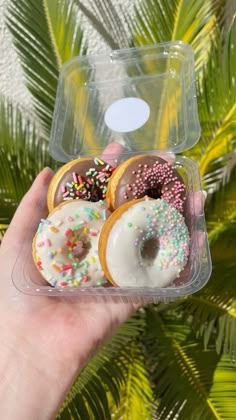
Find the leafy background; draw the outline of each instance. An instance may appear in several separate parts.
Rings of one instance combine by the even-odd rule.
[[[150,305],[142,309],[125,324],[107,346],[102,349],[84,369],[67,397],[58,415],[61,419],[195,419],[236,419],[236,368],[235,363],[236,341],[236,249],[235,245],[236,223],[236,157],[235,152],[236,130],[236,27],[235,16],[226,23],[225,14],[225,0],[136,0],[132,14],[111,0],[96,0],[84,2],[77,0],[9,0],[6,21],[25,76],[26,85],[32,99],[33,108],[29,112],[23,111],[20,103],[14,106],[2,96],[0,104],[0,231],[3,235],[21,198],[42,166],[55,166],[48,155],[48,143],[59,71],[63,62],[73,56],[86,53],[88,44],[82,24],[82,17],[86,16],[109,48],[117,48],[180,39],[190,43],[194,47],[199,114],[202,130],[200,142],[186,154],[199,162],[204,187],[208,192],[206,207],[206,216],[213,263],[213,273],[210,281],[204,289],[194,295],[171,304]]]

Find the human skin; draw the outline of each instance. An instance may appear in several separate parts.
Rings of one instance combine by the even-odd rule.
[[[48,186],[53,174],[49,168],[45,168],[38,176],[20,204],[2,242],[0,249],[1,285],[0,308],[0,418],[6,420],[10,419],[19,420],[31,419],[38,420],[53,419],[74,381],[83,367],[99,349],[103,345],[110,339],[124,321],[136,310],[136,306],[131,303],[101,303],[83,302],[71,299],[42,296],[41,297],[24,295],[15,288],[12,282],[11,276],[14,263],[20,252],[22,242],[26,241],[30,251],[32,244],[32,239],[38,227],[30,221],[47,216],[46,198]],[[107,149],[107,154],[117,153],[119,148],[114,146]]]
[[[119,328],[139,306],[131,303],[97,302],[83,302],[71,299],[43,296],[31,296],[23,294],[14,287],[11,277],[14,264],[20,252],[22,242],[26,243],[30,252],[33,237],[38,227],[31,220],[39,220],[47,215],[46,198],[48,186],[53,174],[49,168],[45,168],[38,176],[20,204],[2,242],[0,249],[1,292],[0,299],[0,418],[6,420],[48,420],[54,418],[66,395],[81,370],[91,358],[114,334]],[[106,150],[106,155],[118,156],[123,152],[118,145],[110,145]],[[202,207],[202,195],[199,194],[199,212]],[[111,157],[109,163],[113,163]]]

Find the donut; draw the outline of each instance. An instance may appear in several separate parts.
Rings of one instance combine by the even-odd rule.
[[[62,203],[52,211],[46,219],[41,219],[38,229],[33,242],[33,257],[37,267],[47,282],[54,286],[100,286],[106,284],[107,282],[100,264],[98,256],[98,241],[101,229],[108,215],[105,205],[101,202],[88,202],[81,200],[74,200],[66,203]]]
[[[179,211],[162,199],[138,199],[124,204],[112,213],[104,225],[100,234],[98,247],[100,261],[107,279],[116,287],[130,287],[135,288],[142,287],[159,288],[168,286],[177,278],[185,266],[188,260],[189,250],[189,236],[187,227],[183,216]]]
[[[49,212],[59,204],[64,201],[69,201],[75,199],[82,199],[88,201],[96,202],[105,199],[108,182],[115,168],[110,165],[99,158],[80,158],[69,162],[60,168],[53,177],[49,186],[47,197],[47,203]]]
[[[171,204],[182,213],[184,212],[184,205],[186,198],[186,189],[183,180],[177,172],[173,165],[161,158],[153,155],[138,155],[130,158],[120,164],[116,169],[109,182],[106,197],[109,209],[112,211],[116,209],[123,204],[131,200],[141,198],[145,196],[155,199],[162,198],[167,202]]]

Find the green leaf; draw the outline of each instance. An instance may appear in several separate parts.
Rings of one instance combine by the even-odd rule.
[[[0,224],[0,242],[1,244],[1,240],[2,240],[5,233],[8,227],[8,223],[7,225],[3,224]]]
[[[203,77],[198,83],[198,92],[199,116],[202,128],[202,136],[200,141],[188,155],[196,159],[200,160],[200,166],[202,177],[211,169],[210,164],[224,155],[228,153],[234,148],[234,144],[236,128],[236,82],[236,48],[235,44],[236,34],[236,18],[233,18],[231,26],[228,32],[225,40],[222,33],[217,43],[212,48],[210,53],[209,60],[203,73]]]
[[[78,0],[76,0],[79,7],[82,12],[88,19],[91,23],[93,27],[101,36],[109,46],[113,49],[117,49],[127,47],[129,47],[131,42],[130,35],[128,28],[124,21],[126,16],[126,9],[119,5],[115,4],[110,0],[98,0],[88,1],[88,6]]]
[[[199,292],[193,296],[189,296],[184,304],[186,319],[191,315],[191,325],[198,335],[203,337],[205,346],[207,346],[211,338],[215,338],[216,348],[218,352],[224,351],[235,355],[236,347],[236,294],[233,280],[236,275],[236,250],[235,246],[236,226],[235,222],[236,216],[236,197],[235,195],[236,167],[234,167],[230,175],[228,182],[225,186],[221,185],[220,189],[213,194],[207,202],[206,212],[208,229],[210,230],[209,237],[213,267],[212,275],[207,285]]]
[[[0,219],[0,224],[8,225],[20,201],[31,185],[34,179],[41,169],[46,166],[53,166],[52,161],[48,155],[48,142],[44,139],[40,137],[35,124],[25,117],[23,118],[22,113],[18,107],[14,108],[11,104],[2,99],[0,102],[0,177],[1,181],[0,188],[0,206],[1,210]]]
[[[230,261],[234,262],[236,257],[235,241],[236,227],[236,222],[235,224],[236,216],[236,212],[234,211],[227,220],[219,223],[214,228],[209,234],[209,238],[211,249],[212,259],[218,262],[222,261]]]
[[[186,319],[190,322],[198,337],[203,337],[205,349],[210,341],[214,339],[217,353],[229,353],[233,356],[236,351],[236,295],[234,285],[232,281],[236,274],[236,265],[227,261],[223,261],[214,265],[212,276],[207,286],[200,292],[188,297],[186,301],[183,303],[183,307]]]
[[[107,394],[108,390],[110,397],[115,404],[118,404],[120,398],[119,393],[121,386],[125,379],[125,373],[129,368],[130,355],[127,349],[130,342],[140,335],[144,325],[144,322],[137,313],[132,317],[122,326],[118,332],[112,339],[110,343],[101,350],[83,370],[79,376],[67,397],[59,413],[59,419],[62,413],[69,413],[71,409],[77,410],[78,416],[73,418],[85,420],[92,414],[96,419],[110,419]]]
[[[221,234],[226,231],[230,234],[231,228],[233,235],[236,215],[236,191],[235,187],[236,179],[236,156],[234,151],[224,156],[223,156],[214,162],[213,170],[208,173],[210,177],[205,177],[208,181],[209,191],[206,203],[206,210],[207,226],[210,233],[209,237],[212,247],[214,243]],[[218,257],[225,255],[221,253]],[[221,246],[219,248],[223,249]],[[219,245],[221,245],[220,241]]]
[[[124,362],[127,364],[124,381],[120,391],[120,401],[117,407],[113,404],[110,405],[110,409],[112,413],[112,419],[117,420],[124,420],[135,419],[138,413],[140,419],[152,420],[152,413],[154,404],[152,404],[153,397],[148,373],[145,364],[143,352],[139,343],[132,341],[126,350],[129,355],[129,358],[125,358]]]
[[[139,4],[135,9],[136,12],[133,21],[133,37],[135,45],[141,45],[180,40],[190,43],[194,49],[195,55],[195,67],[198,72],[206,62],[210,51],[212,41],[216,35],[216,24],[221,15],[218,7],[214,1],[210,0],[172,0],[168,1],[162,0],[147,0],[139,2]]]
[[[176,314],[159,314],[153,310],[148,310],[148,326],[146,338],[147,352],[147,360],[149,361],[150,369],[156,397],[159,401],[159,405],[157,414],[158,419],[175,418],[195,420],[201,420],[224,419],[226,413],[230,411],[235,415],[230,418],[235,418],[236,412],[236,407],[233,403],[236,393],[236,387],[232,386],[232,393],[224,392],[225,382],[228,389],[229,388],[235,371],[235,365],[229,361],[221,364],[219,357],[213,349],[204,350],[200,343],[194,339],[190,329]],[[228,404],[233,404],[230,408]]]
[[[209,397],[213,404],[213,405],[217,407],[217,411],[220,419],[234,419],[236,415],[236,407],[235,403],[236,395],[236,383],[235,379],[236,375],[236,366],[227,355],[223,355],[218,363],[214,373],[213,384],[210,390]]]
[[[233,178],[232,173],[235,169],[236,163],[236,154],[234,149],[232,151],[221,156],[212,162],[210,166],[209,165],[209,170],[203,179],[204,188],[207,189],[208,194],[212,198],[214,193],[219,191],[221,193],[215,195],[215,197],[220,196],[223,198],[222,195],[225,195],[225,188],[229,189],[228,184],[231,183],[231,179]],[[234,148],[232,143],[232,147],[230,144],[230,148]],[[234,144],[236,140],[232,140]],[[235,191],[231,191],[232,194]],[[231,201],[235,201],[233,198]]]
[[[206,287],[195,295],[189,296],[184,305],[186,320],[191,314],[191,324],[193,328],[199,336],[203,337],[205,346],[207,346],[211,338],[215,339],[217,352],[225,351],[235,355],[236,347],[236,296],[234,284],[232,280],[236,275],[236,250],[235,246],[236,226],[235,222],[236,216],[236,192],[235,188],[236,174],[236,165],[230,171],[229,178],[226,184],[221,183],[219,190],[217,190],[208,198],[206,208],[207,224],[209,232],[209,240],[213,265],[213,270],[211,278]],[[225,162],[224,156],[219,160]]]
[[[13,36],[13,40],[23,68],[27,85],[33,97],[33,101],[36,114],[39,118],[48,137],[49,136],[51,125],[57,86],[57,82],[60,68],[63,62],[76,55],[85,53],[86,49],[83,42],[83,34],[81,30],[78,9],[72,0],[20,0],[10,0],[8,8],[7,20],[7,24]]]
[[[152,44],[177,40],[185,41],[191,44],[193,48],[195,56],[195,70],[200,73],[207,61],[211,49],[211,45],[214,41],[218,33],[217,16],[218,10],[212,0],[175,0],[167,1],[147,0],[139,3],[135,10],[134,16],[132,20],[130,18],[130,26],[134,45],[138,45]],[[156,126],[154,129],[156,133],[155,138],[152,142],[152,149],[165,149],[169,143],[173,126],[178,117],[176,113],[177,107],[176,99],[178,95],[175,88],[172,93],[168,83],[163,84],[163,89],[159,98],[154,99],[158,106],[158,115],[156,121]],[[152,68],[146,66],[145,72],[154,73],[157,71],[157,63],[153,63]],[[174,66],[172,59],[174,55],[170,55],[169,61],[166,57],[165,67]],[[149,95],[151,101],[153,96]]]

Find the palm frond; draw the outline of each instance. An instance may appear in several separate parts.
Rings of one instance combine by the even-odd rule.
[[[134,8],[134,12],[113,4],[112,0],[101,0],[89,1],[89,5],[85,6],[83,2],[77,0],[78,5],[83,13],[89,20],[93,26],[111,48],[115,49],[132,46],[137,46],[165,42],[173,40],[182,40],[191,44],[194,48],[195,54],[196,69],[200,70],[206,61],[211,47],[211,42],[215,39],[217,31],[217,22],[221,27],[222,21],[224,1],[220,3],[210,0],[172,0],[167,2],[163,0],[150,0],[140,1]]]
[[[122,326],[118,332],[112,339],[109,344],[100,350],[100,351],[84,369],[79,376],[67,397],[59,414],[59,418],[63,418],[68,419],[68,415],[75,419],[90,419],[90,413],[97,419],[110,419],[110,414],[108,404],[108,391],[110,397],[115,404],[119,404],[119,392],[121,387],[125,380],[129,366],[130,356],[128,351],[129,343],[139,336],[144,327],[144,320],[138,315],[134,315]]]
[[[113,49],[117,49],[131,46],[130,45],[131,41],[130,33],[128,27],[125,23],[126,9],[120,5],[116,5],[110,0],[98,0],[88,1],[88,7],[82,1],[76,0],[79,7],[82,12],[88,19],[92,25],[95,30],[100,34],[109,47]]]
[[[201,69],[203,65],[207,61],[212,42],[215,38],[218,18],[221,14],[218,8],[212,0],[172,0],[167,2],[163,0],[148,0],[146,1],[140,1],[138,6],[135,9],[136,12],[133,21],[133,36],[135,45],[140,45],[157,43],[176,40],[181,40],[190,43],[194,49],[195,53],[195,65],[197,71]]]
[[[216,348],[218,352],[224,351],[234,354],[236,350],[236,312],[235,308],[236,300],[236,295],[234,285],[232,281],[236,274],[236,251],[235,244],[236,226],[235,222],[236,218],[236,191],[235,187],[236,175],[236,165],[230,168],[229,178],[224,186],[221,179],[221,183],[220,188],[208,196],[206,208],[207,221],[213,266],[212,276],[209,282],[205,288],[193,296],[190,296],[184,304],[186,319],[191,315],[191,325],[198,335],[203,337],[205,346],[207,346],[210,339],[214,337],[216,344]],[[225,162],[226,157],[223,157],[219,160]]]
[[[193,329],[197,334],[198,337],[203,337],[205,349],[211,340],[215,340],[216,350],[219,353],[223,352],[228,353],[234,356],[236,351],[236,295],[234,286],[231,279],[236,277],[236,265],[226,260],[218,263],[213,266],[213,273],[211,279],[206,287],[200,292],[192,296],[189,296],[183,304],[183,307],[186,319],[190,322]]]
[[[188,155],[200,160],[200,166],[202,177],[208,172],[210,164],[221,156],[230,152],[234,146],[236,135],[236,55],[235,41],[236,35],[236,18],[233,18],[232,23],[229,29],[225,41],[223,33],[214,47],[212,47],[210,54],[208,63],[204,71],[202,80],[198,82],[199,110],[199,116],[202,129],[202,136],[200,141]]]
[[[159,401],[158,414],[158,419],[176,418],[193,420],[200,419],[208,420],[224,418],[224,414],[228,412],[228,404],[233,404],[232,413],[236,414],[236,408],[233,402],[236,395],[236,389],[232,389],[232,394],[221,392],[217,393],[217,389],[223,389],[225,381],[231,381],[235,370],[235,365],[230,361],[221,364],[220,359],[214,349],[210,348],[206,350],[202,347],[201,343],[196,340],[191,333],[190,328],[175,314],[158,313],[151,309],[149,309],[147,334],[146,338],[147,350],[147,360],[149,360],[151,375],[154,386],[154,393]]]
[[[1,182],[0,187],[0,205],[1,211],[0,220],[0,224],[8,225],[21,199],[29,188],[39,171],[46,166],[53,166],[52,160],[48,157],[47,141],[40,137],[34,123],[22,116],[22,113],[19,108],[15,108],[8,102],[2,99],[0,102],[0,178]]]
[[[235,380],[236,372],[236,368],[235,363],[232,363],[232,361],[227,355],[223,355],[217,365],[217,367],[214,373],[213,384],[210,391],[209,395],[209,399],[213,402],[214,406],[217,406],[217,411],[220,419],[234,419],[236,414],[235,400],[236,392]]]
[[[208,185],[205,181],[205,185],[210,186],[206,204],[206,214],[208,231],[210,232],[210,241],[212,246],[222,232],[226,230],[229,231],[233,226],[236,215],[236,191],[235,187],[236,179],[236,155],[234,150],[228,154],[218,159],[211,167],[217,168],[207,174],[204,180],[208,182]]]
[[[212,162],[206,175],[204,176],[203,181],[204,187],[211,196],[218,191],[221,191],[230,181],[231,175],[236,165],[236,150],[233,149],[231,152],[227,153],[219,158]],[[236,139],[231,142],[235,144],[229,147],[232,148],[236,143]]]
[[[59,71],[62,63],[73,56],[83,53],[87,50],[84,45],[83,38],[77,6],[70,0],[23,0],[19,2],[18,0],[10,0],[8,8],[7,20],[7,24],[13,36],[13,40],[23,68],[26,79],[27,86],[33,97],[33,101],[36,114],[39,118],[47,135],[49,135],[51,126],[54,105]]]
[[[120,401],[118,407],[113,403],[110,404],[110,410],[112,413],[112,419],[117,420],[122,420],[135,419],[138,413],[139,418],[149,420],[153,419],[152,413],[154,409],[153,397],[150,383],[147,370],[145,364],[143,352],[139,343],[132,341],[127,349],[130,358],[125,358],[124,361],[127,365],[124,382],[120,390]]]
[[[208,58],[209,52],[218,32],[217,17],[217,12],[212,0],[205,1],[203,0],[172,0],[168,2],[156,0],[147,0],[139,2],[135,9],[134,17],[129,19],[129,26],[132,36],[132,44],[137,45],[153,44],[168,41],[181,40],[190,43],[193,47],[195,55],[195,70],[200,73]],[[170,92],[168,83],[164,84],[161,94],[159,93],[156,98],[153,93],[149,94],[149,104],[151,100],[158,103],[158,112],[154,129],[156,134],[151,146],[155,149],[164,149],[168,148],[169,140],[172,136],[173,125],[177,118],[176,111],[178,107],[176,100],[178,90],[174,89]],[[151,65],[146,65],[145,71],[149,73],[158,71],[156,62]],[[166,58],[165,66],[176,68],[173,62],[171,53],[170,58]]]

